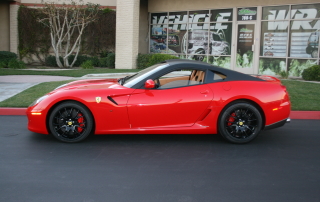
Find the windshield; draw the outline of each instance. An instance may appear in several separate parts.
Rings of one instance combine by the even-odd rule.
[[[147,68],[142,70],[136,74],[125,79],[126,80],[122,83],[123,85],[124,86],[130,88],[142,80],[145,79],[154,73],[162,69],[169,65],[166,63],[159,63],[161,64],[156,64]]]

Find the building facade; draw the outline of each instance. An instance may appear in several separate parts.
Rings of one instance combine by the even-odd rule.
[[[173,1],[169,0],[92,0],[90,1],[117,10],[116,31],[116,68],[123,69],[137,68],[136,63],[138,53],[163,53],[175,55],[180,58],[198,60],[249,74],[257,74],[276,75],[283,71],[288,72],[290,76],[299,77],[304,69],[314,64],[319,64],[320,4],[318,0],[253,0],[243,1],[231,0],[227,1],[215,0],[177,0]],[[28,6],[42,6],[35,0],[19,0],[15,1],[1,0],[0,5],[0,51],[18,52],[18,39],[17,16],[18,9],[21,4]]]
[[[132,56],[132,60],[140,53],[163,53],[175,55],[181,58],[199,60],[245,73],[254,74],[276,75],[283,71],[289,72],[289,76],[300,77],[303,70],[311,65],[319,63],[320,4],[318,1],[289,0],[271,1],[215,1],[201,0],[197,1],[187,0],[173,1],[165,0],[159,1],[155,0],[140,1],[140,12],[133,13],[122,21],[117,18],[117,27],[125,21],[132,26],[132,32],[138,32],[132,40],[131,46],[136,50],[126,52],[117,48],[117,55],[120,50],[127,58]],[[131,65],[121,61],[120,56],[116,62],[117,68],[135,68],[134,61]],[[132,0],[117,0],[117,12],[122,6],[127,7]],[[124,38],[117,30],[117,44]],[[133,31],[139,26],[139,31]],[[134,1],[138,4],[139,0]],[[131,9],[135,9],[132,5]]]

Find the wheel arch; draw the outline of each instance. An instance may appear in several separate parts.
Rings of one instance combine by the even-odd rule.
[[[46,115],[46,127],[47,131],[51,131],[49,129],[49,117],[52,111],[59,105],[66,102],[73,102],[81,105],[87,109],[90,113],[93,121],[93,125],[92,132],[94,132],[96,127],[95,118],[91,110],[83,103],[77,100],[67,99],[69,100],[62,100],[57,102],[51,106]]]
[[[260,113],[262,118],[262,122],[263,124],[261,130],[263,130],[265,126],[265,120],[266,122],[265,114],[261,106],[256,102],[252,100],[248,99],[236,99],[231,101],[223,107],[219,114],[216,125],[218,126],[220,120],[222,115],[227,108],[232,105],[236,103],[245,102],[251,104],[257,108]]]

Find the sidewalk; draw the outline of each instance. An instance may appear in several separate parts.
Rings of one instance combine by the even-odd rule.
[[[54,76],[49,76],[27,75],[16,75],[0,76],[0,102],[17,94],[33,86],[43,82],[58,81],[69,80],[92,79],[116,78],[119,78],[134,74],[135,73],[115,73],[111,74],[89,74],[82,77],[76,77]],[[320,120],[320,111],[291,111],[290,118],[293,119],[315,119]],[[26,115],[26,108],[0,108],[0,115]]]

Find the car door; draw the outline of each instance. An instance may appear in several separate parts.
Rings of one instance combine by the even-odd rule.
[[[205,84],[201,84],[193,85],[172,87],[172,85],[166,84],[166,86],[170,86],[170,88],[149,89],[137,89],[133,92],[128,101],[128,111],[131,128],[167,127],[185,127],[192,126],[202,114],[209,105],[213,98],[213,94],[210,88]]]

